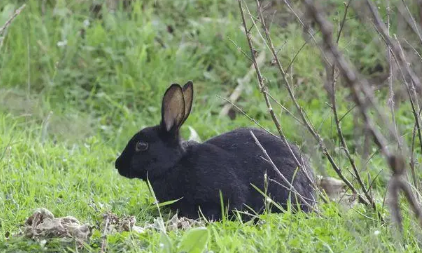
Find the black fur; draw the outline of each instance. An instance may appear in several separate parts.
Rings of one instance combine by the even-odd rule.
[[[180,215],[197,219],[199,206],[206,219],[221,219],[221,207],[220,190],[225,204],[231,210],[247,210],[246,205],[258,212],[262,211],[264,206],[264,196],[250,185],[253,184],[264,192],[264,174],[267,173],[267,177],[286,185],[274,171],[270,164],[264,159],[264,155],[251,136],[250,131],[254,133],[280,171],[293,185],[298,192],[313,206],[315,195],[309,179],[314,176],[307,162],[301,155],[296,146],[290,145],[299,161],[303,161],[308,172],[309,178],[305,174],[296,164],[287,146],[278,138],[262,130],[249,128],[241,128],[215,137],[201,144],[193,141],[185,142],[179,138],[179,129],[189,115],[193,97],[193,84],[189,81],[183,88],[178,85],[174,84],[169,88],[163,98],[162,117],[161,123],[157,126],[145,128],[133,136],[116,162],[115,166],[121,175],[130,178],[138,178],[150,181],[157,198],[161,202],[182,198],[170,207],[178,210]],[[305,205],[285,188],[267,179],[268,184],[267,193],[274,201],[286,208],[290,196],[294,204],[299,204],[302,210],[309,211],[309,207]],[[148,143],[148,149],[144,151],[136,151],[136,142]],[[184,108],[169,108],[169,104],[174,106]],[[273,207],[272,211],[276,212],[281,210]],[[192,92],[188,96],[185,92]]]

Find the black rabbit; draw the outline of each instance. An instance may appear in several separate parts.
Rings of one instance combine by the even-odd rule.
[[[190,114],[193,98],[193,85],[191,81],[182,86],[173,83],[166,91],[162,101],[162,118],[160,124],[152,127],[147,127],[134,135],[116,161],[115,166],[121,175],[130,178],[139,178],[143,180],[149,180],[157,198],[160,202],[180,199],[169,207],[179,211],[179,215],[191,218],[196,218],[200,217],[199,209],[206,218],[216,220],[221,219],[221,202],[220,191],[224,203],[229,210],[247,210],[251,208],[256,212],[261,212],[265,205],[263,195],[252,186],[256,186],[273,200],[285,208],[290,198],[293,208],[298,206],[304,211],[309,211],[311,206],[315,204],[315,194],[310,180],[313,180],[313,174],[308,164],[294,145],[289,145],[307,173],[297,166],[294,157],[286,144],[281,139],[262,130],[250,128],[241,128],[215,137],[203,143],[199,143],[192,141],[182,141],[179,134],[180,128]],[[280,178],[255,142],[249,131],[253,132],[283,176],[294,186],[295,192],[291,192],[289,186]],[[276,212],[281,210],[273,207],[271,211]]]

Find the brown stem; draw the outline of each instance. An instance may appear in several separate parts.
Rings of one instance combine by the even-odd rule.
[[[303,28],[307,28],[306,27],[304,23],[296,12],[291,6],[287,0],[284,0],[284,2],[289,9],[295,16]],[[310,30],[306,29],[306,31],[318,47],[318,44],[314,36],[316,33],[312,34],[312,32]],[[330,64],[330,61],[329,63],[328,59],[324,53],[323,52],[323,57],[325,62],[328,64]],[[290,67],[290,66],[286,68],[286,71],[287,73]]]
[[[357,168],[355,161],[351,155],[346,141],[344,137],[343,132],[341,128],[341,124],[339,120],[337,109],[336,94],[336,77],[335,79],[336,66],[334,63],[331,69],[332,89],[332,108],[331,106],[334,116],[334,118],[338,136],[339,136],[341,145],[346,155],[353,170],[354,175],[366,198],[374,210],[377,211],[375,202],[371,196],[365,185]],[[345,5],[345,9],[343,17],[337,37],[336,42],[338,44],[341,34],[342,30],[344,26],[349,6],[350,6],[351,0]]]
[[[415,154],[415,143],[416,137],[417,123],[415,122],[412,133],[411,149],[410,160],[410,166],[413,182],[416,189],[419,189],[419,184],[418,186],[415,170],[416,163]],[[421,113],[422,109],[421,109],[418,114],[420,117]]]
[[[395,112],[394,106],[395,106],[394,96],[393,81],[393,67],[391,59],[391,49],[387,44],[387,56],[389,64],[388,74],[388,78],[389,90],[390,96],[388,100],[388,103],[390,107],[392,121],[394,126],[394,129],[397,137],[399,135],[396,121]],[[387,0],[387,32],[389,36],[391,23],[390,22],[390,15],[391,9],[390,4],[390,0]],[[398,146],[400,150],[401,148],[401,142],[398,142]]]
[[[15,11],[15,12],[6,22],[1,28],[0,26],[0,36],[2,36],[8,27],[12,22],[21,12],[26,6],[26,4],[24,4],[19,8]]]
[[[373,19],[375,25],[380,33],[383,37],[386,42],[397,57],[398,60],[400,64],[400,66],[403,66],[405,73],[408,77],[413,83],[416,88],[420,90],[422,89],[422,86],[420,80],[410,68],[407,63],[404,56],[401,52],[398,44],[389,36],[388,37],[387,29],[378,12],[376,8],[370,0],[366,0],[366,2],[368,6]]]
[[[265,33],[267,42],[272,53],[276,64],[281,74],[290,97],[294,104],[301,118],[307,129],[311,134],[317,142],[323,153],[327,158],[332,166],[334,170],[343,182],[350,188],[353,193],[357,195],[360,202],[366,205],[371,205],[357,190],[353,185],[343,174],[341,170],[335,162],[333,158],[326,147],[322,139],[316,131],[305,115],[305,112],[299,104],[296,99],[290,84],[286,76],[286,73],[282,66],[277,54],[271,38],[269,32],[268,28],[265,24],[261,7],[258,0],[256,2],[259,16],[263,29]]]
[[[403,80],[412,110],[412,114],[415,120],[416,129],[418,134],[418,137],[420,141],[421,148],[422,150],[422,133],[420,119],[420,114],[417,113],[417,111],[420,111],[420,105],[418,100],[418,96],[416,92],[416,89],[412,82],[413,81],[408,82],[402,66],[401,66],[398,58],[391,48],[387,41],[382,36],[381,32],[379,31],[380,27],[375,27],[380,34],[389,49],[388,52],[389,52],[390,70],[392,66],[390,59],[391,55],[398,66],[403,79]],[[400,43],[397,38],[395,38],[398,46],[404,58],[404,52],[402,47]],[[400,138],[399,140],[399,147],[401,150]],[[395,124],[397,134],[398,138],[398,132],[397,127]],[[395,117],[393,117],[393,122],[395,123]],[[391,85],[393,84],[390,78]],[[394,101],[391,102],[394,104]],[[389,88],[392,89],[392,87]],[[413,154],[410,155],[413,156]]]
[[[391,156],[389,151],[386,148],[387,140],[378,130],[369,115],[367,108],[370,104],[372,106],[380,117],[392,136],[396,137],[390,125],[379,109],[368,83],[366,79],[359,80],[357,74],[345,59],[338,49],[338,48],[334,43],[332,39],[332,26],[325,17],[317,9],[313,1],[311,0],[305,0],[310,15],[316,22],[320,26],[323,37],[323,41],[325,45],[325,49],[330,52],[340,72],[345,79],[347,86],[351,90],[351,94],[355,103],[356,103],[360,112],[368,127],[368,129],[373,137],[375,142],[378,146],[383,154],[388,158]]]
[[[418,98],[415,87],[412,82],[410,82],[410,86],[403,75],[405,84],[412,110],[412,113],[414,117],[417,128],[418,136],[422,151],[422,135],[420,117],[420,113],[417,113],[421,110]],[[404,52],[402,47],[400,43],[397,38],[395,38],[399,47],[401,53],[404,57]]]
[[[295,188],[289,180],[287,180],[284,176],[279,170],[270,157],[265,149],[261,144],[257,138],[251,130],[250,133],[254,140],[257,146],[260,148],[264,155],[266,160],[267,160],[277,174],[287,186],[283,186],[285,187],[291,191],[298,197],[300,201],[310,208],[312,210],[317,211],[314,206],[307,202],[310,201],[315,202],[315,199],[309,199],[305,200],[305,196],[304,198]]]
[[[264,83],[263,77],[262,77],[260,69],[257,63],[255,55],[255,51],[252,43],[250,31],[247,27],[244,13],[241,0],[238,0],[239,8],[241,15],[243,27],[245,32],[248,44],[250,51],[252,61],[255,68],[258,81],[258,85],[260,90],[263,95],[265,102],[270,114],[273,121],[276,127],[281,139],[285,144],[287,146],[295,161],[296,165],[302,169],[306,175],[308,179],[314,186],[316,189],[316,185],[315,183],[308,174],[306,167],[301,163],[295,155],[289,144],[286,140],[280,124],[273,110],[269,97],[267,93],[267,88]]]
[[[406,2],[407,1],[402,0],[402,3],[406,10],[407,14],[406,16],[402,11],[402,8],[398,8],[399,12],[404,18],[406,22],[413,31],[418,37],[421,42],[422,42],[422,35],[420,31],[416,21],[411,12]],[[410,21],[409,19],[410,17]]]
[[[318,24],[321,29],[323,36],[324,48],[332,54],[334,60],[338,66],[352,94],[354,102],[358,105],[361,114],[370,131],[375,143],[377,144],[385,158],[393,174],[392,178],[389,185],[389,197],[392,204],[391,210],[400,227],[401,225],[401,219],[398,201],[398,194],[399,190],[403,191],[418,220],[422,224],[422,212],[408,185],[404,181],[403,176],[405,172],[405,163],[402,153],[391,153],[386,148],[386,142],[385,138],[375,127],[372,120],[368,114],[368,106],[370,104],[383,121],[382,123],[389,129],[390,135],[394,137],[398,141],[396,136],[391,134],[391,127],[385,119],[382,113],[378,108],[374,98],[368,87],[368,82],[364,79],[358,79],[357,74],[354,70],[344,58],[332,40],[332,32],[331,25],[326,18],[316,6],[313,0],[305,0],[309,14],[314,21]],[[379,14],[370,1],[366,0],[374,17],[378,17],[377,23],[379,20]],[[393,51],[397,55],[394,49],[395,47],[390,45]],[[364,94],[364,99],[359,95]]]

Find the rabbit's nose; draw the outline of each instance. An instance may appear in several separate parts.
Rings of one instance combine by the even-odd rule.
[[[130,159],[127,155],[127,154],[123,152],[116,160],[115,163],[115,168],[119,170],[125,170],[129,169],[130,165]]]
[[[116,160],[115,163],[115,168],[117,169],[121,169],[123,166],[123,160],[120,155]]]

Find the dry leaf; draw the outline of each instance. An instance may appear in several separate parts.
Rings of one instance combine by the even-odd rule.
[[[34,239],[40,240],[48,238],[73,238],[80,241],[84,241],[88,240],[91,234],[91,227],[87,224],[82,224],[75,218],[71,216],[64,217],[60,218],[55,218],[53,214],[48,210],[44,208],[39,208],[26,220],[25,225],[24,232],[25,236],[29,238]]]

